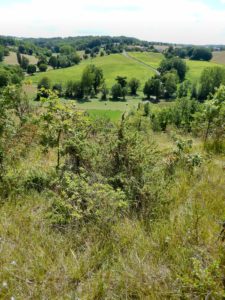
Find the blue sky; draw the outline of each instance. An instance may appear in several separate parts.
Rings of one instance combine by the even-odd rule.
[[[132,36],[151,41],[157,41],[183,43],[208,44],[210,43],[225,44],[225,0],[114,0],[112,1],[102,0],[7,0],[0,0],[0,10],[1,14],[0,23],[0,33],[5,35],[42,37],[59,36],[69,36],[93,34],[122,35]]]

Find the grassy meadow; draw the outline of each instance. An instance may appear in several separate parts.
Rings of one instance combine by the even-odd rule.
[[[212,62],[200,61],[186,60],[187,65],[188,67],[188,71],[186,75],[186,78],[193,82],[194,82],[198,81],[201,75],[202,71],[206,68],[211,67],[218,66],[219,64]]]
[[[97,57],[92,59],[84,60],[78,65],[64,69],[50,70],[45,73],[37,73],[33,76],[30,76],[29,79],[36,85],[41,78],[45,76],[49,77],[53,83],[60,83],[64,85],[67,81],[72,80],[80,80],[83,71],[88,64],[94,64],[99,67],[103,70],[106,83],[109,88],[115,83],[115,79],[118,75],[122,76],[126,76],[128,80],[135,77],[141,81],[141,86],[140,90],[142,89],[145,82],[148,78],[152,77],[156,73],[149,68],[132,59],[121,54],[113,54],[109,56]],[[188,71],[186,77],[188,79],[191,81],[197,81],[200,77],[202,72],[205,68],[220,65],[215,62],[210,62],[196,61],[186,60]],[[156,69],[159,67],[160,63],[163,58],[163,55],[159,53],[139,52],[128,52],[129,56],[139,60],[148,65]]]
[[[90,101],[84,102],[79,101],[75,101],[76,105],[77,108],[82,111],[87,111],[90,116],[96,118],[101,117],[109,119],[112,121],[117,122],[121,119],[121,117],[124,112],[128,113],[132,110],[136,110],[138,106],[138,104],[142,102],[142,97],[137,97],[133,98],[131,97],[127,97],[127,101],[100,101],[97,99],[91,99]],[[169,102],[161,101],[160,103],[151,105],[151,111],[158,110],[162,108],[168,107],[173,105],[173,103]]]
[[[213,58],[213,60],[209,62],[201,61],[186,60],[186,63],[188,67],[188,72],[187,70],[186,78],[193,82],[199,79],[203,70],[208,67],[219,66],[217,65],[222,64],[222,54],[220,54],[221,58],[221,60],[217,60]],[[130,56],[135,58],[154,68],[158,68],[162,59],[164,58],[163,54],[159,53],[138,52],[132,52],[128,54],[130,55]]]
[[[97,57],[93,59],[84,60],[78,65],[69,68],[56,70],[51,70],[45,73],[38,73],[30,78],[35,85],[42,77],[46,76],[50,78],[53,83],[60,83],[64,84],[70,80],[80,80],[83,71],[88,64],[94,64],[98,67],[102,68],[107,86],[110,87],[115,83],[115,79],[118,75],[121,76],[127,76],[128,79],[135,77],[139,79],[143,84],[149,78],[154,75],[154,72],[142,65],[128,58],[121,54],[113,54],[109,56]]]
[[[143,62],[148,65],[156,69],[159,67],[161,61],[164,57],[163,54],[159,53],[145,52],[128,52],[128,55]]]

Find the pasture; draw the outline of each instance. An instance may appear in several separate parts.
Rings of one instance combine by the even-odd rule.
[[[156,69],[158,68],[162,59],[164,58],[163,54],[159,53],[145,52],[128,52],[128,55],[143,62],[144,63]]]
[[[187,65],[188,67],[188,71],[186,75],[186,78],[191,81],[193,82],[198,81],[201,75],[203,70],[208,67],[211,67],[218,66],[218,64],[212,62],[200,61],[186,60]]]
[[[38,73],[34,76],[30,77],[33,83],[37,84],[39,80],[45,76],[49,77],[53,83],[62,83],[64,86],[67,81],[72,80],[80,80],[82,75],[83,71],[88,64],[94,64],[98,67],[102,68],[107,86],[110,88],[115,82],[115,78],[119,75],[120,76],[127,76],[128,80],[134,77],[139,79],[143,85],[146,80],[154,75],[154,72],[147,67],[129,58],[128,58],[121,54],[114,54],[109,56],[97,57],[93,59],[84,60],[78,65],[71,67],[65,69],[51,70],[45,73]]]
[[[60,83],[64,86],[70,80],[80,80],[82,75],[83,71],[88,64],[94,64],[98,67],[102,68],[104,75],[106,84],[110,89],[114,83],[117,76],[126,76],[128,80],[134,77],[140,80],[141,84],[140,90],[142,90],[143,86],[147,79],[151,77],[155,74],[154,70],[151,70],[150,67],[156,69],[159,67],[160,63],[163,58],[163,55],[159,53],[141,52],[129,52],[128,55],[130,57],[120,54],[113,54],[109,56],[97,57],[92,59],[84,60],[78,65],[64,69],[60,69],[54,70],[52,69],[45,73],[37,73],[33,76],[30,77],[31,81],[36,85],[40,80],[42,78],[46,76],[54,83]],[[188,71],[186,75],[186,78],[191,81],[197,81],[200,77],[203,70],[208,67],[218,66],[218,64],[214,62],[196,61],[186,60]],[[136,61],[137,58],[140,62]],[[139,63],[143,62],[144,64]]]
[[[221,53],[221,59],[216,62],[215,60],[211,61],[212,62],[201,61],[185,60],[188,67],[188,70],[186,76],[187,79],[193,82],[199,79],[203,70],[208,67],[218,66],[219,63],[222,64],[222,58],[224,55],[224,65],[225,63],[225,51],[223,55]],[[165,57],[162,54],[158,53],[138,52],[132,52],[128,54],[132,57],[133,57],[154,68],[158,68],[160,64],[161,60]]]

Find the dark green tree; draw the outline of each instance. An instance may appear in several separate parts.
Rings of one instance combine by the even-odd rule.
[[[8,85],[10,81],[10,78],[8,72],[5,70],[0,70],[0,88],[4,87]]]
[[[46,72],[48,68],[47,64],[40,64],[39,67],[40,72]]]
[[[136,95],[137,93],[137,91],[140,86],[140,81],[138,79],[134,78],[133,78],[129,81],[128,86],[129,86],[131,95]]]
[[[173,97],[177,89],[177,84],[179,80],[177,75],[176,72],[167,72],[169,73],[165,73],[162,77],[162,80],[164,88],[164,96],[167,100],[168,99],[172,97]]]
[[[209,48],[201,47],[195,47],[190,58],[193,60],[197,60],[210,61],[212,58],[212,53],[210,49]]]
[[[22,59],[22,57],[19,51],[17,53],[17,60],[19,65],[21,65]]]
[[[187,71],[187,67],[185,61],[184,61],[180,58],[176,57],[172,57],[174,58],[166,59],[162,60],[160,64],[159,70],[162,74],[169,71],[174,70],[176,70],[179,77],[180,81],[182,81],[186,78],[185,77]]]
[[[4,57],[4,48],[2,47],[0,47],[0,62],[2,62]]]
[[[48,63],[53,69],[56,69],[58,65],[58,60],[56,56],[51,56]]]
[[[103,85],[101,89],[101,100],[106,101],[107,99],[107,97],[109,93],[109,91],[106,85],[107,84],[103,84]]]
[[[118,76],[117,75],[116,80],[118,83],[119,84],[120,84],[122,88],[126,87],[127,83],[127,77],[122,76]]]
[[[21,64],[21,68],[24,70],[27,70],[29,63],[29,59],[24,56],[22,56]]]
[[[94,65],[88,65],[85,69],[82,76],[82,80],[81,81],[83,86],[84,92],[86,96],[90,96],[93,90],[96,96],[100,88],[104,82],[104,78],[102,69],[99,68]]]
[[[37,69],[35,65],[31,64],[29,65],[28,65],[27,69],[27,73],[33,75],[35,72],[36,74]]]
[[[146,95],[147,99],[150,99],[150,96],[155,96],[157,101],[158,101],[162,93],[162,84],[159,78],[158,77],[154,77],[154,78],[148,80],[145,84],[143,91],[144,95]]]
[[[112,96],[113,100],[118,100],[121,96],[122,98],[122,91],[123,89],[119,83],[116,83],[116,84],[112,86],[111,91]]]
[[[212,68],[207,68],[204,70],[203,71],[200,78],[200,88],[198,97],[200,101],[203,101],[207,99],[210,94],[214,94],[216,88],[217,88],[223,83],[225,83],[225,71],[223,68],[219,67],[214,67]]]

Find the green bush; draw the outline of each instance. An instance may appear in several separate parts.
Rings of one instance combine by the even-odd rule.
[[[32,189],[33,189],[40,193],[41,192],[46,188],[49,186],[51,178],[50,179],[50,175],[38,170],[31,170],[26,178],[24,183],[24,187],[29,190]]]
[[[91,184],[87,179],[71,173],[65,173],[61,181],[57,182],[56,185],[59,192],[58,196],[53,202],[50,213],[48,215],[54,225],[62,225],[86,223],[92,223],[106,226],[112,223],[124,213],[128,204],[125,200],[125,194],[120,190],[114,190],[110,185],[99,183],[95,183]]]

